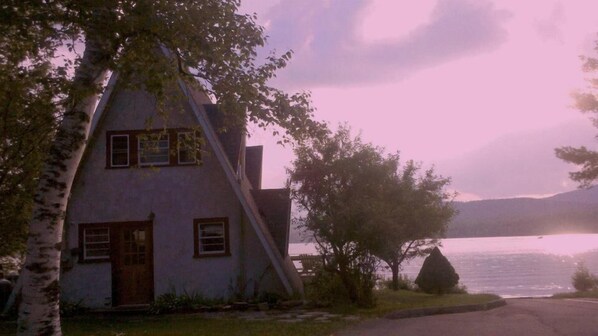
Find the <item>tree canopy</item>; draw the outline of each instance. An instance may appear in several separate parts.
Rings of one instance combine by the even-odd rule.
[[[352,302],[362,302],[367,305],[376,270],[370,257],[369,243],[375,239],[376,234],[372,209],[378,206],[380,192],[387,183],[391,182],[390,178],[396,169],[396,161],[384,157],[380,148],[362,142],[359,137],[352,138],[348,127],[342,125],[335,134],[317,139],[295,149],[296,158],[293,163],[293,168],[289,170],[292,195],[303,215],[298,219],[300,227],[312,234],[318,246],[319,252],[324,256],[326,270],[338,275]]]
[[[453,195],[445,190],[446,186],[450,183],[450,179],[437,175],[432,167],[419,175],[420,166],[409,160],[394,176],[393,181],[386,186],[383,192],[384,197],[381,208],[377,210],[377,228],[378,234],[374,243],[371,247],[373,254],[385,262],[392,272],[392,289],[398,290],[399,284],[399,273],[401,265],[404,261],[427,254],[437,243],[437,239],[443,237],[450,219],[456,214],[452,204]]]
[[[398,154],[385,154],[383,149],[362,141],[359,136],[352,138],[348,126],[340,126],[337,132],[327,137],[317,139],[295,149],[296,158],[289,172],[292,195],[299,207],[301,216],[297,218],[299,226],[312,235],[325,261],[326,270],[339,276],[351,300],[356,303],[366,298],[373,283],[378,264],[378,258],[387,263],[393,271],[393,278],[398,282],[399,266],[404,260],[427,253],[443,233],[454,212],[451,203],[452,195],[443,190],[450,180],[436,175],[433,169],[429,169],[421,177],[419,173],[420,167],[410,160],[401,168]]]
[[[555,149],[556,156],[563,160],[577,165],[582,168],[578,171],[570,173],[571,179],[579,183],[581,187],[589,187],[598,177],[598,151],[583,146],[577,148],[569,146],[566,146]],[[582,92],[578,92],[573,95],[575,106],[579,111],[585,114],[589,114],[594,125],[598,128],[598,58],[581,56],[583,64],[581,69],[591,77],[587,79],[588,85],[587,90]],[[598,41],[596,41],[594,50],[598,51]]]

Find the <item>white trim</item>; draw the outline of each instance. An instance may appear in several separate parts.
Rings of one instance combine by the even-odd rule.
[[[110,145],[109,143],[110,149],[110,166],[113,167],[129,167],[130,165],[130,139],[129,134],[113,134],[111,135],[110,136]],[[127,139],[127,163],[124,165],[115,165],[113,161],[114,149],[113,142],[114,144],[113,138],[116,137],[126,137]]]
[[[94,132],[107,106],[109,100],[116,85],[118,78],[118,73],[114,72],[111,75],[107,85],[101,97],[100,101],[97,106],[91,121],[91,125],[90,130],[89,137],[93,136]]]
[[[284,261],[282,256],[276,247],[271,236],[268,238],[265,232],[265,225],[250,203],[249,197],[245,195],[239,182],[244,183],[244,180],[238,182],[237,177],[231,164],[226,156],[225,152],[209,122],[205,111],[198,106],[188,88],[181,78],[177,79],[179,86],[188,99],[190,106],[194,113],[204,132],[204,135],[214,150],[216,156],[226,175],[250,222],[258,238],[270,260],[285,289],[289,295],[293,294],[294,290],[289,278],[284,269]]]

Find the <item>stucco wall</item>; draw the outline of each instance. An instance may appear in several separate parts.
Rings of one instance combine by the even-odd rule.
[[[241,221],[242,208],[215,156],[208,147],[203,149],[201,165],[150,168],[106,169],[106,131],[146,129],[148,117],[154,117],[153,129],[163,127],[163,121],[155,114],[154,101],[143,92],[115,92],[107,110],[97,129],[88,149],[74,186],[67,214],[67,220],[71,227],[66,237],[69,250],[78,247],[77,224],[82,223],[143,221],[153,218],[154,291],[156,296],[174,290],[179,292],[198,293],[208,297],[228,297],[237,285],[237,279],[243,269],[246,273],[245,279],[258,279],[270,263],[251,226],[245,223],[242,240]],[[100,307],[111,303],[111,262],[92,264],[78,264],[76,256],[72,256],[72,268],[62,275],[63,298],[73,301],[84,300],[83,304],[92,307]],[[229,221],[230,257],[193,258],[193,218],[228,217]],[[192,127],[197,123],[187,106],[173,113],[169,113],[167,128]],[[261,286],[262,291],[278,291],[282,288],[276,275],[270,270],[274,277],[270,275],[263,277],[262,282],[268,282],[267,287]],[[247,294],[253,293],[253,285],[245,289]],[[247,254],[242,258],[242,249]]]

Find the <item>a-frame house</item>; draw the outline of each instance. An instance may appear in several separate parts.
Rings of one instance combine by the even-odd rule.
[[[148,92],[122,88],[115,73],[110,80],[92,121],[90,138],[75,180],[66,215],[61,282],[62,298],[93,308],[100,308],[151,303],[159,295],[170,292],[199,294],[211,298],[229,298],[236,295],[253,296],[266,292],[284,294],[303,293],[302,283],[287,253],[291,203],[288,189],[261,190],[262,147],[245,147],[245,133],[236,126],[219,133],[222,117],[207,95],[180,80],[174,85],[171,105],[167,104],[164,109],[168,118],[159,118],[156,101]],[[193,147],[195,136],[204,140],[199,151]]]

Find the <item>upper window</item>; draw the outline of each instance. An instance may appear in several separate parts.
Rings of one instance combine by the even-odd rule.
[[[111,141],[111,152],[110,161],[112,167],[124,167],[129,166],[129,135],[111,135],[110,139]]]
[[[82,226],[82,243],[83,251],[81,251],[82,255],[82,259],[87,261],[94,260],[94,261],[107,260],[110,258],[110,232],[109,227],[104,227],[90,226],[88,227]]]
[[[144,167],[157,166],[165,166],[192,165],[198,162],[200,155],[197,143],[197,132],[186,129],[165,129],[160,130],[147,130],[107,131],[106,143],[106,168],[126,168],[134,166]]]
[[[230,255],[228,232],[228,218],[213,218],[211,219],[198,219],[194,220],[194,257],[213,256],[226,256]]]
[[[157,165],[168,165],[170,160],[169,151],[169,138],[168,134],[143,134],[138,136],[138,144],[139,164],[140,166]]]

